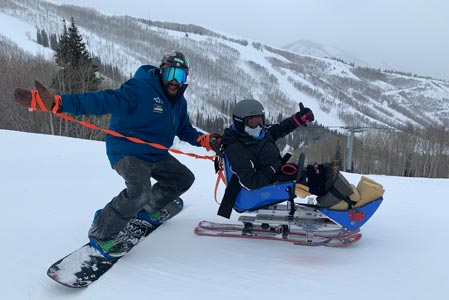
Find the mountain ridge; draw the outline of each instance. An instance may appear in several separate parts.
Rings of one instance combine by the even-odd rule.
[[[132,74],[139,65],[159,61],[160,54],[171,48],[182,49],[192,60],[192,69],[186,94],[189,100],[189,113],[192,119],[207,116],[221,116],[229,121],[229,108],[240,99],[251,97],[258,99],[263,103],[271,119],[278,119],[279,115],[285,116],[290,115],[297,110],[297,102],[301,101],[313,109],[319,123],[328,126],[364,126],[398,128],[411,124],[418,127],[427,127],[436,122],[443,125],[449,125],[449,81],[413,76],[353,65],[332,59],[310,56],[272,47],[252,40],[231,38],[196,25],[167,22],[158,22],[125,16],[109,16],[92,9],[68,5],[56,5],[45,1],[19,0],[4,0],[5,4],[0,8],[0,12],[27,23],[32,27],[59,34],[62,30],[62,20],[74,17],[90,52],[101,57],[102,61],[119,67],[124,74]]]
[[[360,58],[356,55],[348,51],[334,46],[319,43],[309,40],[302,39],[289,43],[281,47],[283,49],[295,52],[301,54],[308,54],[308,55],[326,58],[333,58],[340,59],[346,62],[355,64],[359,66],[366,67],[372,67],[372,65],[364,60]]]

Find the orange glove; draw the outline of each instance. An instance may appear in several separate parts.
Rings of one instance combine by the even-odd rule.
[[[203,147],[208,151],[219,148],[221,144],[221,135],[217,133],[213,133],[209,134],[205,134],[201,135],[197,138],[197,141],[198,145]]]
[[[35,85],[38,90],[26,90],[21,88],[17,88],[14,93],[14,97],[19,104],[33,110],[50,111],[57,112],[60,106],[61,98],[59,95],[52,95],[49,91],[44,85],[37,81],[35,81]]]

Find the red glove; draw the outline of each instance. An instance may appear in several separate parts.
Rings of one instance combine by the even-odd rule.
[[[217,133],[213,133],[209,134],[205,134],[201,135],[197,138],[197,141],[198,145],[203,147],[208,151],[219,148],[221,144],[221,135]]]

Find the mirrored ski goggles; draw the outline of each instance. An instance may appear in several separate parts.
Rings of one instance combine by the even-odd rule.
[[[179,84],[183,84],[186,82],[187,78],[187,72],[186,70],[174,67],[166,67],[162,69],[162,77],[164,80],[171,81],[175,79]]]

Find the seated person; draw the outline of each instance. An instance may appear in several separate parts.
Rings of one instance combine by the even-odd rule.
[[[235,105],[233,113],[233,124],[225,130],[222,139],[222,145],[232,173],[231,178],[227,185],[220,209],[218,214],[229,218],[230,213],[229,209],[242,188],[249,190],[255,190],[275,182],[292,181],[297,178],[296,166],[290,165],[287,169],[275,141],[287,135],[300,126],[304,126],[314,120],[313,112],[308,108],[300,104],[300,111],[276,124],[265,125],[265,113],[263,105],[259,101],[252,99],[245,99]],[[347,207],[352,206],[352,201],[347,197],[353,193],[352,187],[341,174],[332,170],[329,163],[320,165],[309,165],[305,171],[301,170],[302,174],[300,184],[296,184],[295,194],[300,197],[305,197],[311,193],[318,196],[317,200],[322,207],[329,207],[339,202],[343,199],[348,203]]]
[[[247,99],[239,102],[235,105],[233,116],[233,123],[230,128],[225,129],[222,139],[222,144],[228,160],[231,166],[233,174],[238,177],[241,186],[246,189],[253,190],[264,186],[276,181],[276,177],[280,175],[280,171],[282,164],[282,158],[275,141],[287,135],[300,126],[307,124],[315,119],[313,113],[309,108],[304,108],[301,103],[301,110],[292,116],[276,124],[266,126],[264,108],[259,101],[252,99]]]
[[[313,112],[309,109],[300,104],[300,110],[290,117],[284,120],[279,123],[267,126],[265,123],[265,113],[263,105],[259,101],[252,99],[246,99],[237,103],[234,108],[233,115],[233,123],[229,128],[225,129],[222,139],[222,145],[233,174],[227,186],[222,204],[225,203],[227,208],[232,207],[229,203],[233,203],[241,188],[252,190],[260,188],[274,182],[292,180],[297,177],[295,172],[285,179],[285,175],[281,171],[283,160],[275,141],[287,135],[300,126],[306,125],[314,120]],[[230,215],[230,212],[222,213],[219,210],[219,215]]]

